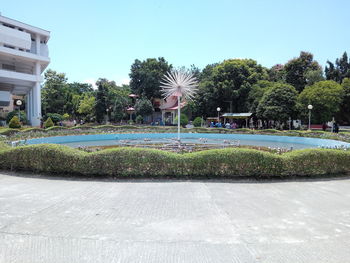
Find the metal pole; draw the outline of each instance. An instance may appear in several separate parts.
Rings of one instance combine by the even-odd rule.
[[[309,110],[309,130],[311,130],[311,110]]]
[[[179,95],[178,98],[178,140],[180,145],[180,110],[181,104],[180,106],[181,99]]]

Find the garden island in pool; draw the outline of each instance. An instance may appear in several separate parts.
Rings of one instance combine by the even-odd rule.
[[[286,136],[264,135],[240,134],[217,134],[195,133],[183,133],[181,140],[182,143],[218,145],[245,145],[267,147],[287,149],[300,149],[324,147],[325,148],[339,148],[341,147],[350,148],[350,143],[328,139],[312,138]],[[111,134],[103,134],[83,135],[63,136],[28,139],[26,142],[27,145],[48,143],[65,145],[73,147],[105,146],[112,145],[121,146],[126,144],[133,145],[133,144],[138,145],[146,143],[149,144],[168,144],[173,142],[176,138],[177,134],[173,133],[142,133],[122,134],[115,133]]]

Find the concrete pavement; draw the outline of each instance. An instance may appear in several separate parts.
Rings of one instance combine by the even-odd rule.
[[[121,181],[117,182],[68,180],[19,177],[10,174],[0,173],[0,263],[75,262],[253,262],[348,262],[350,257],[350,179],[343,179],[323,181],[276,182],[182,181]]]

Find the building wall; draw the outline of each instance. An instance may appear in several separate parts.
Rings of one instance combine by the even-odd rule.
[[[41,75],[48,65],[50,61],[47,44],[50,36],[50,32],[0,15],[0,91],[5,91],[9,92],[13,95],[18,95],[25,96],[27,101],[26,105],[27,117],[30,123],[34,126],[40,125],[41,115],[41,83],[43,79]],[[1,106],[7,104],[0,101]],[[5,111],[10,109],[2,109]]]

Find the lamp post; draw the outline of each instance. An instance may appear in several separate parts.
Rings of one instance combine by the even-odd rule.
[[[217,107],[218,117],[218,123],[220,121],[220,117],[219,117],[221,109],[220,107]]]
[[[309,113],[309,126],[308,124],[309,130],[311,130],[311,111],[313,108],[314,107],[310,104],[308,105]]]

